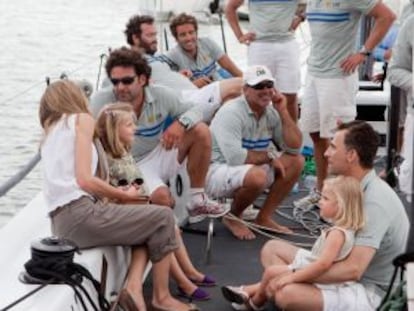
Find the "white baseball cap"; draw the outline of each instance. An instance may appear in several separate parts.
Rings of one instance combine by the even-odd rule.
[[[270,81],[274,82],[274,79],[270,71],[266,66],[260,65],[255,65],[247,68],[247,69],[243,74],[243,82],[248,85],[252,86],[257,84],[263,81]]]

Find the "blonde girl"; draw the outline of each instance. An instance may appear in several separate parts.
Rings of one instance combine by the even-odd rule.
[[[120,102],[104,106],[98,116],[96,130],[101,141],[108,158],[110,183],[115,186],[128,187],[133,186],[139,189],[141,200],[147,202],[149,198],[148,189],[145,183],[145,179],[139,169],[130,152],[134,139],[136,117],[131,105],[128,103],[118,103]],[[209,293],[197,286],[211,286],[215,285],[215,281],[212,277],[204,275],[195,268],[189,257],[178,227],[176,225],[175,230],[176,239],[179,243],[179,247],[172,256],[171,273],[178,286],[178,292],[180,296],[193,300],[206,300],[210,298]]]
[[[109,182],[116,187],[120,186],[125,187],[134,186],[139,190],[140,196],[143,201],[148,201],[149,196],[147,187],[142,174],[132,156],[130,152],[134,139],[135,126],[136,118],[131,105],[127,103],[114,103],[104,107],[98,117],[96,127],[97,132],[107,156],[109,168]]]
[[[351,251],[354,245],[355,233],[364,226],[364,215],[362,201],[362,190],[359,181],[353,177],[339,176],[334,178],[326,179],[323,186],[321,197],[319,202],[320,216],[333,225],[322,232],[310,252],[299,248],[293,262],[289,265],[274,265],[266,268],[260,283],[242,287],[227,286],[222,288],[225,298],[233,302],[246,304],[249,309],[260,310],[266,301],[266,292],[271,293],[282,288],[288,284],[295,283],[311,283],[328,270],[336,262],[345,259]],[[314,284],[317,286],[326,288],[330,285]]]
[[[178,247],[174,232],[174,220],[172,212],[166,207],[143,204],[139,206],[132,204],[117,205],[100,198],[106,198],[120,202],[134,202],[139,196],[139,191],[134,187],[123,189],[114,187],[105,180],[106,157],[100,152],[99,144],[94,144],[95,122],[88,109],[88,101],[79,87],[69,80],[61,80],[48,85],[40,101],[39,116],[44,133],[41,149],[45,201],[48,209],[54,235],[72,240],[82,248],[110,245],[131,246],[132,254],[126,286],[120,293],[119,300],[124,309],[145,311],[146,307],[142,293],[142,256],[148,256],[153,264],[153,292],[152,305],[163,310],[177,310],[181,311],[198,310],[192,305],[185,304],[171,297],[168,286],[168,272],[170,268],[171,254]]]

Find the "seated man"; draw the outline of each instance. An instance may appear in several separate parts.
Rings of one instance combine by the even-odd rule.
[[[190,79],[196,86],[201,87],[206,85],[214,81],[225,79],[221,74],[223,68],[228,76],[241,77],[242,73],[229,57],[214,41],[207,37],[198,38],[198,27],[197,20],[193,16],[183,13],[173,19],[170,23],[170,30],[177,42],[176,46],[165,54],[170,59],[177,65],[179,70],[183,70],[187,69],[191,71]]]
[[[268,290],[271,292],[277,306],[284,310],[312,310],[337,311],[346,310],[375,311],[386,291],[394,269],[392,263],[395,256],[404,252],[409,232],[409,221],[401,201],[394,191],[382,180],[377,176],[374,169],[374,161],[379,142],[378,135],[368,123],[361,121],[353,121],[340,125],[325,154],[328,161],[329,174],[355,177],[360,180],[364,196],[363,202],[366,222],[362,230],[357,232],[353,249],[345,259],[336,263],[322,276],[314,280],[314,284],[304,283],[295,283],[287,285],[279,289],[273,288],[274,284],[270,284]],[[262,264],[266,267],[276,264],[290,264],[308,251],[297,247],[285,241],[272,240],[266,243],[261,252]],[[348,282],[346,286],[338,283]],[[286,273],[296,273],[292,271]]]
[[[211,136],[207,126],[201,122],[203,113],[201,105],[197,106],[190,102],[186,102],[170,89],[165,87],[149,84],[151,69],[138,51],[124,47],[113,51],[107,60],[106,70],[114,88],[110,92],[104,89],[96,94],[91,102],[91,110],[96,116],[105,104],[117,101],[130,103],[136,114],[136,125],[135,138],[131,152],[144,176],[150,192],[150,201],[155,204],[170,206],[174,206],[174,201],[166,183],[171,177],[176,175],[181,166],[186,164],[190,181],[190,190],[191,198],[187,205],[190,217],[204,216],[217,217],[224,215],[227,211],[222,205],[208,199],[204,191],[205,177],[209,166],[211,150]],[[163,132],[164,123],[169,116],[176,120]]]
[[[286,105],[286,98],[274,87],[274,80],[268,68],[264,66],[253,66],[248,68],[243,77],[244,83],[243,91],[244,95],[233,100],[218,110],[210,125],[213,138],[212,161],[207,176],[207,184],[206,189],[209,195],[216,197],[233,197],[231,211],[239,219],[241,214],[265,189],[269,188],[269,193],[255,221],[257,224],[276,231],[289,232],[289,229],[274,222],[271,217],[277,207],[288,194],[300,176],[304,161],[299,152],[302,142],[302,133],[288,112]],[[238,239],[252,239],[256,237],[251,230],[238,220],[227,218],[223,222]],[[282,151],[280,155],[270,148],[271,142]]]
[[[171,69],[173,64],[169,58],[161,54],[156,54],[157,50],[157,31],[155,26],[153,17],[144,15],[142,16],[137,15],[132,17],[127,24],[125,32],[128,44],[133,48],[139,50],[144,55],[152,69],[151,77],[152,81],[158,84],[169,87],[187,99],[197,103],[210,106],[210,119],[214,113],[225,100],[235,97],[241,94],[241,90],[242,82],[241,78],[236,78],[228,79],[211,83],[199,89],[191,82],[189,78],[178,72]]]

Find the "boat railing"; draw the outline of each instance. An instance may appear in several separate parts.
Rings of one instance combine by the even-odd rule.
[[[19,183],[30,173],[40,160],[40,153],[38,153],[28,161],[16,174],[8,179],[4,184],[0,185],[0,197],[4,196],[6,193]]]

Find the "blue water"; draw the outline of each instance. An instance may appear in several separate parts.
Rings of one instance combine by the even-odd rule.
[[[1,41],[0,64],[0,151],[0,185],[16,173],[22,165],[36,154],[41,136],[37,114],[38,102],[45,86],[45,77],[58,78],[63,73],[74,79],[87,79],[95,85],[98,73],[101,53],[106,53],[109,47],[118,47],[125,44],[123,32],[126,23],[130,16],[137,14],[144,4],[156,1],[118,0],[20,0],[12,1],[0,0],[0,35]],[[0,228],[41,189],[41,179],[39,165],[28,177],[5,196],[0,198]],[[246,47],[239,44],[225,23],[225,34],[229,54],[242,69],[246,66]],[[213,26],[200,25],[200,35],[208,35],[222,45],[221,27],[217,24]],[[308,42],[301,40],[302,48],[306,48]],[[308,30],[304,29],[298,33],[299,37]],[[178,2],[177,6],[185,7],[184,2]],[[174,43],[170,36],[170,46]],[[304,63],[305,53],[302,57]]]

